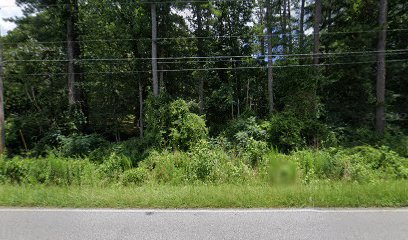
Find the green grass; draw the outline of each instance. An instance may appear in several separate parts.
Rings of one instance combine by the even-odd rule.
[[[369,184],[339,183],[322,183],[311,185],[273,186],[256,184],[250,185],[196,185],[179,186],[149,185],[138,187],[124,187],[120,186],[102,187],[56,187],[39,185],[27,186],[0,185],[0,207],[50,207],[73,208],[287,208],[326,207],[408,207],[408,181],[399,181],[397,182],[384,182]]]

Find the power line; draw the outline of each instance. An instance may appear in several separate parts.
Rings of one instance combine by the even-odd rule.
[[[160,1],[151,1],[127,2],[108,5],[111,6],[117,5],[115,6],[124,5],[128,5],[149,4],[169,4],[190,3],[213,3],[234,2],[243,2],[248,0],[164,0]],[[31,7],[41,8],[54,7],[59,7],[70,6],[70,4],[64,4],[60,3],[62,4],[35,4],[37,5],[31,4],[22,4],[21,6],[9,5],[0,5],[0,8],[12,8]],[[79,6],[91,6],[91,4],[86,3],[81,5]]]
[[[172,72],[205,71],[228,70],[232,70],[255,69],[267,69],[267,66],[253,66],[249,67],[215,68],[205,68],[183,69],[168,69],[158,70],[158,72]],[[276,65],[272,68],[277,69],[285,68],[300,67],[318,67],[331,66],[346,65],[363,64],[374,63],[378,61],[362,61],[360,62],[347,62],[333,63],[314,65],[316,64],[304,64],[282,65]],[[144,73],[150,73],[150,71],[123,71],[119,72],[105,71],[101,71],[97,72],[90,72],[74,73],[78,75],[95,74],[123,74]],[[24,74],[18,74],[14,73],[8,74],[3,74],[6,76],[41,76],[62,75],[66,75],[69,73],[53,73],[48,73]],[[408,62],[408,59],[398,59],[394,60],[387,60],[386,63],[403,62]]]
[[[174,61],[169,61],[172,59],[168,59],[161,61],[159,61],[158,64],[166,65],[167,64],[205,64],[225,62],[226,63],[237,63],[258,62],[264,60],[261,58],[241,58],[237,59],[227,58],[220,59],[195,59],[197,60],[189,59],[182,59]],[[286,58],[276,59],[279,60],[285,61],[298,60],[306,60],[311,58],[307,56],[303,56],[297,57],[289,56]],[[328,55],[320,56],[321,59],[326,59],[334,57],[335,59],[341,58],[350,57],[350,55]],[[390,56],[403,55],[408,54],[408,50],[404,52],[387,52],[383,54]],[[20,60],[22,61],[10,62],[8,63],[29,63],[44,62],[41,60]],[[368,54],[360,54],[356,55],[353,55],[353,57],[373,57],[376,55]],[[50,61],[58,63],[63,63],[68,61],[66,60],[61,61],[59,60],[43,60],[46,62],[50,62]],[[116,67],[122,61],[116,61],[115,65]],[[134,59],[130,59],[126,62],[130,63]],[[92,63],[99,62],[96,60],[89,62]],[[80,60],[77,62],[81,62]]]
[[[342,55],[349,55],[368,54],[385,53],[387,54],[392,53],[407,52],[408,49],[396,49],[398,50],[376,51],[370,51],[340,52],[322,53],[314,54],[316,53],[300,54],[283,54],[261,55],[248,55],[226,56],[210,56],[204,57],[192,56],[174,57],[154,58],[160,60],[175,60],[198,59],[222,59],[241,58],[254,59],[258,58],[277,57],[281,57],[304,56],[311,57],[316,56],[320,57]],[[83,59],[78,59],[75,61],[81,62],[104,61],[123,61],[146,60],[152,60],[152,58],[85,58]],[[11,60],[5,61],[2,63],[9,63],[32,62],[67,62],[67,59],[28,59],[24,60]]]
[[[231,38],[249,38],[253,37],[258,38],[266,38],[270,36],[268,35],[216,35],[212,36],[207,36],[199,37],[195,36],[181,37],[167,37],[157,38],[158,41],[175,40],[183,40],[208,39]],[[74,41],[70,42],[82,43],[109,42],[142,41],[152,41],[152,38],[126,38],[122,39],[85,39]],[[344,34],[367,33],[378,33],[384,30],[368,30],[366,31],[347,31],[325,32],[319,32],[320,36],[329,35]],[[312,34],[294,32],[290,33],[276,33],[272,35],[276,37],[285,36],[298,36],[303,35],[307,36]],[[61,44],[68,43],[68,41],[39,41],[32,43],[41,44]],[[408,31],[408,29],[399,28],[401,29],[389,29],[384,31],[393,32]],[[26,43],[7,43],[7,42],[3,45],[23,45]]]

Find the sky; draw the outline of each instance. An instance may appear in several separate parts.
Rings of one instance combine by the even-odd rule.
[[[4,19],[22,16],[22,12],[20,8],[16,6],[15,1],[16,0],[0,0],[0,31],[2,36],[3,36],[9,31],[15,28],[15,24],[11,22],[5,21]]]

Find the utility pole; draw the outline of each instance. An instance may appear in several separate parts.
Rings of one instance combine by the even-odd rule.
[[[3,50],[2,44],[0,41],[0,154],[2,154],[4,153],[6,148],[5,139],[5,124],[4,105],[4,100],[3,91],[4,93],[3,86],[3,60],[2,56]],[[1,31],[0,33],[0,39],[1,37]]]

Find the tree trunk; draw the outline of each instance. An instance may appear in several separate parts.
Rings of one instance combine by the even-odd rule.
[[[151,11],[152,31],[152,72],[153,90],[153,94],[155,97],[159,96],[159,85],[158,80],[157,53],[157,18],[156,14],[157,14],[156,8],[156,4],[152,2],[151,7]]]
[[[265,19],[264,4],[263,5],[262,1],[258,1],[259,7],[259,11],[258,16],[259,14],[260,25],[262,26],[262,30],[261,35],[259,39],[260,43],[260,46],[261,56],[264,56],[266,51],[265,50],[265,37],[263,36],[264,34],[264,23],[265,25],[264,17]]]
[[[4,105],[4,100],[3,91],[4,93],[3,86],[3,70],[2,47],[1,42],[0,45],[0,154],[2,154],[4,153],[6,149],[5,136],[5,124]]]
[[[301,51],[303,50],[304,42],[304,26],[305,8],[305,1],[307,0],[301,0],[301,10],[300,15],[299,32],[300,33],[299,40],[299,47]]]
[[[67,6],[67,46],[68,68],[68,95],[69,105],[74,105],[78,103],[78,95],[77,91],[76,86],[77,75],[75,71],[76,67],[75,58],[75,45],[77,44],[76,40],[75,27],[75,16],[74,8],[75,0],[74,1],[74,5],[71,0]]]
[[[274,105],[273,84],[273,59],[272,52],[273,48],[272,43],[273,43],[272,38],[272,30],[273,32],[272,25],[272,8],[270,0],[268,0],[267,13],[268,18],[267,22],[268,40],[268,97],[269,113],[272,114],[274,110]]]
[[[381,30],[379,34],[377,52],[378,50],[377,75],[376,94],[377,98],[376,111],[376,131],[380,134],[384,134],[386,122],[385,115],[385,91],[386,69],[386,61],[385,63],[386,58],[385,53],[386,49],[387,27],[387,0],[380,0],[379,13],[379,25]]]
[[[292,53],[292,27],[291,10],[291,1],[289,0],[287,0],[288,22],[288,45],[289,53]]]
[[[144,112],[143,87],[142,81],[139,77],[139,126],[140,138],[143,138],[144,134]]]
[[[202,9],[199,2],[196,6],[197,24],[196,36],[198,37],[197,41],[198,53],[198,57],[204,57],[205,53],[203,41],[203,30],[202,13]],[[199,101],[200,115],[204,114],[204,78],[200,73],[199,75],[200,79],[199,80]]]
[[[314,54],[313,61],[315,65],[318,65],[320,62],[320,27],[322,16],[322,7],[321,0],[315,0],[315,10],[314,29]]]
[[[282,13],[282,34],[283,46],[284,52],[286,55],[287,51],[287,30],[286,32],[287,26],[287,6],[287,0],[283,0]],[[271,2],[270,4],[272,4]],[[271,19],[271,17],[269,18]],[[271,22],[271,20],[269,21]]]

